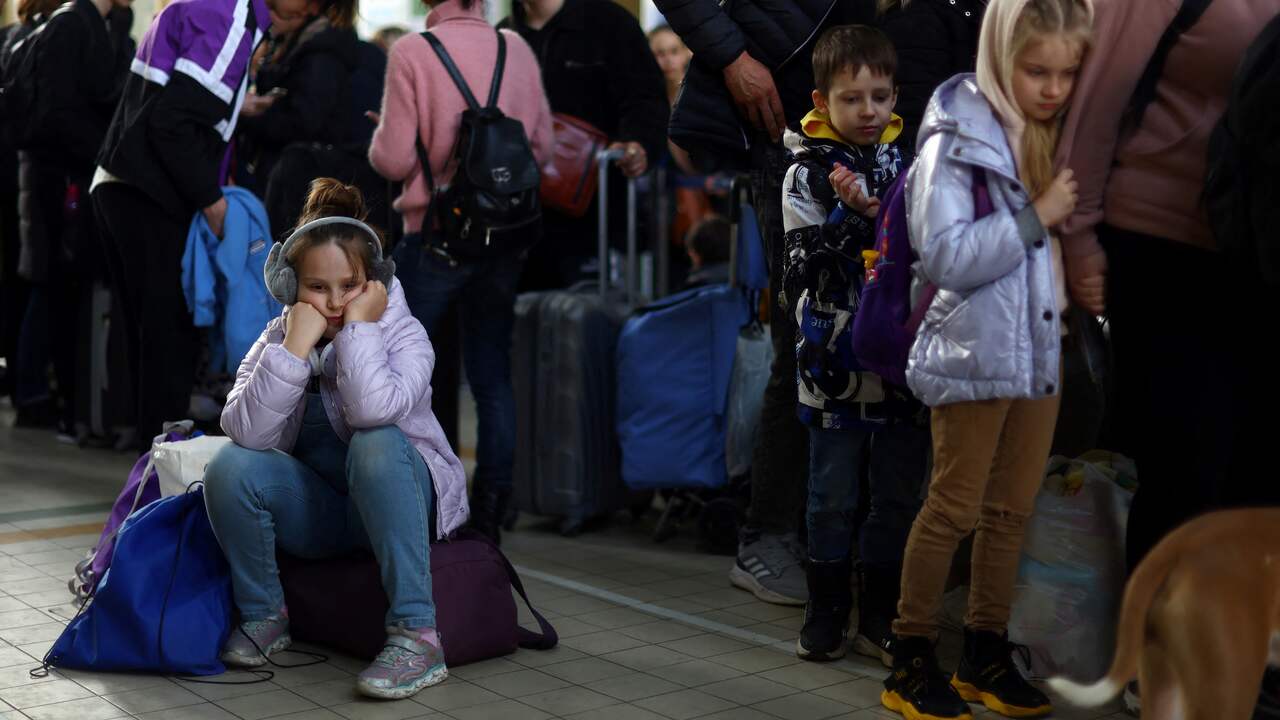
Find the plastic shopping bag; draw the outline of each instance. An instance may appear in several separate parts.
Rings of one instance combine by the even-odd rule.
[[[1038,678],[1065,672],[1077,677],[1100,677],[1108,668],[1114,648],[1116,618],[1125,583],[1124,539],[1128,512],[1137,479],[1133,462],[1119,455],[1094,451],[1072,461],[1061,457],[1051,458],[1046,478],[1027,528],[1009,628],[1010,639],[1030,649],[1030,673]]]
[[[738,336],[733,369],[730,380],[726,426],[726,464],[728,477],[736,477],[746,474],[750,469],[763,398],[773,360],[773,349],[767,330],[758,324],[754,323],[742,328]]]

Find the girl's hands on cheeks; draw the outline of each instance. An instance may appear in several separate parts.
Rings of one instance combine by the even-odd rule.
[[[828,179],[840,199],[846,206],[867,217],[874,218],[877,214],[881,203],[878,197],[867,198],[861,188],[856,174],[843,165],[837,164]]]
[[[291,308],[286,320],[286,333],[283,346],[295,356],[305,361],[316,344],[323,336],[328,326],[328,322],[324,315],[308,302],[297,302]]]
[[[386,287],[382,282],[374,280],[366,282],[359,294],[348,302],[345,306],[343,318],[345,323],[360,322],[377,322],[382,316],[387,306],[388,299]]]

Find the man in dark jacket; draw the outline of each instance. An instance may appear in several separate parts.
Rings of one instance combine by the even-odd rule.
[[[583,119],[605,133],[613,143],[627,154],[618,164],[627,177],[641,176],[665,149],[668,111],[663,75],[635,18],[611,0],[525,0],[513,4],[511,16],[500,25],[515,30],[527,41],[539,59],[551,111]],[[524,284],[527,288],[564,287],[589,274],[586,267],[597,254],[596,212],[594,206],[581,218],[571,218],[549,209],[544,210],[543,241],[532,250],[526,265]],[[612,219],[623,217],[622,192],[609,199]]]
[[[12,73],[28,73],[23,116],[9,118],[9,128],[19,152],[20,273],[32,286],[21,332],[16,369],[16,402],[21,414],[46,415],[48,410],[63,432],[73,432],[79,380],[83,380],[80,343],[79,309],[86,306],[91,281],[102,278],[99,244],[86,200],[97,150],[105,134],[134,45],[127,35],[133,19],[128,0],[75,0],[62,6],[23,40],[24,47],[8,64]],[[57,397],[53,397],[45,380],[48,360],[52,359],[57,381]],[[69,324],[62,331],[49,321],[53,317]]]
[[[781,204],[782,180],[790,162],[780,142],[783,129],[800,121],[812,107],[812,45],[822,30],[839,24],[866,23],[874,19],[874,0],[782,0],[775,2],[740,0],[722,6],[717,0],[656,0],[658,7],[694,55],[670,123],[670,137],[702,167],[751,168],[752,189],[769,262],[771,288],[780,288],[783,259]],[[752,501],[740,539],[737,559],[729,580],[767,602],[802,606],[808,597],[801,561],[805,553],[795,534],[808,478],[808,435],[794,414],[797,401],[794,317],[774,303],[770,326],[775,358],[765,395],[752,465]]]

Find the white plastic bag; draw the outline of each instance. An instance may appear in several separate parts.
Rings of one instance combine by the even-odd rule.
[[[190,485],[203,480],[206,466],[219,449],[233,441],[229,437],[204,436],[173,442],[157,442],[153,444],[151,458],[158,476],[161,498],[185,493]]]
[[[760,325],[754,323],[743,328],[738,336],[733,368],[730,380],[726,418],[726,469],[729,477],[736,477],[749,472],[764,393],[769,377],[774,354],[768,331]]]
[[[1031,675],[1041,678],[1064,672],[1080,678],[1098,678],[1108,669],[1114,649],[1116,616],[1125,584],[1124,540],[1128,511],[1137,477],[1133,462],[1120,455],[1094,451],[1074,460],[1059,457],[1051,458],[1044,486],[1037,498],[1034,514],[1028,523],[1009,627],[1010,640],[1029,647]]]

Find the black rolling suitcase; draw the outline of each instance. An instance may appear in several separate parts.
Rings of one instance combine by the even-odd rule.
[[[608,273],[607,218],[608,174],[606,164],[617,157],[616,153],[600,154],[600,268],[598,281],[567,290],[523,294],[517,298],[512,367],[517,416],[513,503],[518,510],[561,518],[561,533],[576,534],[586,520],[625,508],[632,497],[620,477],[620,453],[615,428],[615,351],[619,332],[631,309],[636,243],[636,198],[634,181],[628,182],[628,289],[625,295],[610,287]]]
[[[82,310],[79,322],[83,330],[80,336],[80,349],[77,353],[76,416],[76,440],[82,446],[126,448],[133,445],[133,396],[128,370],[121,308],[105,283],[95,280],[89,292],[89,301]]]

